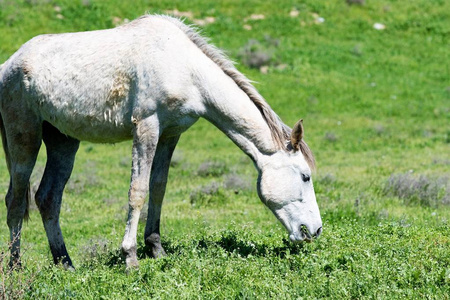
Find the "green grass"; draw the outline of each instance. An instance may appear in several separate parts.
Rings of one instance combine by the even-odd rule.
[[[300,118],[304,119],[307,141],[316,155],[318,167],[313,179],[324,224],[322,237],[310,244],[295,245],[288,242],[286,232],[271,213],[258,199],[255,189],[245,189],[237,193],[223,184],[233,173],[245,180],[256,182],[256,173],[250,160],[218,130],[205,121],[200,121],[182,136],[176,152],[176,163],[171,170],[162,216],[162,238],[169,256],[156,260],[146,257],[143,244],[143,222],[138,229],[140,269],[127,275],[119,253],[119,247],[125,226],[131,147],[130,142],[113,145],[81,144],[73,174],[65,194],[61,214],[61,223],[68,249],[77,268],[75,272],[66,272],[54,266],[38,211],[34,208],[23,230],[24,270],[10,275],[3,269],[0,279],[11,291],[0,298],[96,299],[159,298],[167,299],[218,298],[298,299],[323,298],[448,299],[450,292],[450,211],[448,202],[399,198],[395,193],[385,193],[391,175],[402,174],[442,184],[436,198],[449,196],[450,158],[450,50],[450,1],[367,1],[364,6],[348,6],[344,0],[324,1],[200,1],[134,1],[132,5],[125,1],[0,0],[0,64],[26,41],[37,34],[110,28],[114,26],[114,17],[132,19],[146,12],[163,13],[167,10],[192,11],[195,19],[214,16],[217,21],[201,28],[204,34],[236,60],[240,50],[252,39],[263,41],[266,35],[279,41],[279,46],[272,48],[274,58],[266,75],[239,63],[238,68],[256,82],[256,87],[286,123],[292,125]],[[0,209],[0,253],[7,252],[8,234],[5,206]],[[9,183],[4,156],[0,152],[0,198],[4,198]],[[31,183],[38,184],[45,162],[45,153],[41,151]],[[217,168],[203,176],[199,169],[211,161]],[[265,20],[243,20],[252,14],[265,14]],[[315,24],[313,12],[326,19],[322,24]],[[375,22],[386,24],[386,29],[379,31],[372,28]],[[211,185],[217,186],[202,196],[197,192]],[[288,14],[295,7],[300,13],[293,19]],[[252,30],[243,29],[244,24],[252,25]],[[280,64],[287,64],[285,69],[276,68]],[[0,263],[8,258],[1,253]]]

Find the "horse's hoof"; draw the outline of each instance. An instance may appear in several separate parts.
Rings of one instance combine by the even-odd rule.
[[[154,245],[152,248],[151,254],[153,258],[161,258],[167,256],[166,252],[165,251],[161,245]]]
[[[130,258],[126,258],[126,268],[128,274],[130,271],[139,269],[139,263],[136,257],[128,257]]]
[[[74,272],[75,272],[75,269],[73,265],[65,264],[63,264],[63,267],[65,271]]]

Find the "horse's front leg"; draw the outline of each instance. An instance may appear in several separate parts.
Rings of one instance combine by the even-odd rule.
[[[161,244],[160,237],[160,219],[162,204],[166,188],[168,174],[171,158],[174,150],[179,139],[179,135],[167,138],[161,137],[158,144],[151,172],[150,187],[150,194],[148,208],[148,213],[145,231],[145,245],[150,249],[150,254],[154,259],[165,255],[166,254]]]
[[[140,213],[149,190],[149,185],[150,171],[155,153],[159,135],[159,123],[156,115],[135,123],[132,156],[132,163],[131,180],[129,194],[129,209],[124,238],[122,244],[122,251],[125,255],[127,268],[138,267],[137,254],[137,245],[136,241],[137,229]]]

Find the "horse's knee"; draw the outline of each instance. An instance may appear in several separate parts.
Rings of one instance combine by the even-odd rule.
[[[7,204],[7,224],[9,228],[14,228],[21,224],[21,223],[25,216],[27,209],[26,199],[22,199],[14,198],[10,198],[6,200]]]
[[[8,228],[15,228],[22,225],[20,225],[24,218],[26,209],[25,208],[18,210],[9,210],[7,214],[7,222]]]
[[[45,201],[44,202],[45,197],[44,193],[42,193],[41,189],[38,189],[34,196],[35,202],[38,208],[40,209],[40,208]]]
[[[35,201],[36,205],[41,213],[46,212],[48,209],[48,200],[47,193],[42,193],[39,189],[35,194]]]
[[[7,208],[8,208],[13,198],[12,189],[12,184],[10,183],[7,193],[5,197],[5,204]]]
[[[125,239],[122,243],[121,248],[123,254],[128,255],[132,253],[137,253],[137,247],[136,243],[131,242],[126,240]]]
[[[51,219],[55,217],[55,213],[57,215],[59,211],[58,206],[58,200],[53,197],[52,196],[50,192],[43,192],[39,190],[37,191],[35,195],[35,202],[43,219],[44,220]]]
[[[135,186],[130,187],[129,196],[129,206],[134,209],[141,210],[145,202],[148,192],[148,188],[139,188]]]

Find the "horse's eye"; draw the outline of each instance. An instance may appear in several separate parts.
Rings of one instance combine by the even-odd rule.
[[[307,182],[310,181],[310,176],[306,174],[301,174],[301,175],[303,182]]]

